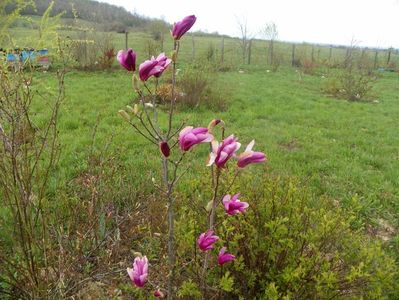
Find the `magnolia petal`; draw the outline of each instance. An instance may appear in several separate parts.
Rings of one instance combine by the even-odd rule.
[[[236,202],[234,201],[237,201],[240,196],[240,193],[235,193],[237,194],[233,195],[232,200],[232,201]]]
[[[211,141],[212,151],[216,154],[219,147],[219,142],[215,140],[213,140]]]
[[[192,127],[194,126],[188,126],[184,128],[183,128],[179,134],[179,137],[181,137],[185,135],[194,128]]]
[[[247,146],[245,150],[245,152],[251,152],[253,147],[255,143],[255,140],[252,140]]]
[[[211,134],[207,134],[207,137],[202,141],[205,142],[212,142],[214,140],[214,136]]]
[[[131,280],[134,281],[134,270],[131,268],[127,268],[127,272]]]
[[[209,156],[208,162],[206,166],[210,166],[214,163],[216,158],[216,154],[212,152],[211,152]]]
[[[238,151],[240,149],[241,145],[241,143],[237,142],[236,143],[236,150],[234,151]]]

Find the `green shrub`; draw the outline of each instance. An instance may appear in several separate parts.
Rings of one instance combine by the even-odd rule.
[[[309,75],[313,75],[315,74],[315,70],[316,66],[315,62],[309,59],[304,59],[302,62],[302,68],[304,73]]]
[[[376,78],[373,74],[365,71],[352,69],[346,69],[335,76],[337,77],[328,80],[323,89],[324,92],[335,97],[342,98],[351,101],[364,101],[368,99],[373,88]]]
[[[178,81],[177,86],[181,93],[179,99],[180,104],[187,107],[192,108],[204,106],[213,110],[226,110],[227,106],[226,100],[228,96],[228,92],[223,89],[218,85],[216,73],[208,63],[199,63],[186,67],[178,76]]]
[[[305,189],[299,187],[299,183],[288,179],[270,178],[267,175],[245,179],[239,184],[242,196],[251,205],[247,213],[241,216],[229,217],[220,221],[217,233],[228,245],[230,252],[237,254],[235,262],[220,268],[215,261],[207,283],[216,288],[221,299],[232,299],[240,297],[244,299],[307,299],[360,298],[383,299],[398,296],[397,269],[393,259],[385,253],[380,243],[366,236],[363,232],[351,229],[351,221],[356,217],[335,206],[325,199],[316,199]],[[200,254],[191,253],[200,222],[197,212],[189,214],[184,210],[178,223],[178,241],[182,241],[179,253],[183,261]],[[196,268],[194,263],[192,272],[196,273]],[[191,207],[193,198],[189,199]]]

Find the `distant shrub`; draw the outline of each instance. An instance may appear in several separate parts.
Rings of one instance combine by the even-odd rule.
[[[107,69],[111,68],[113,63],[115,59],[116,53],[114,48],[111,48],[103,50],[102,54],[99,58],[99,63],[101,68],[103,69]]]
[[[77,39],[72,39],[70,43],[71,55],[77,68],[86,68],[91,65],[94,66],[96,59],[97,55],[96,51],[91,51],[94,50],[93,44],[94,46],[94,40],[89,40],[86,32],[79,32]],[[95,55],[90,55],[90,53],[93,54]]]
[[[302,64],[300,59],[294,59],[292,62],[292,66],[297,67],[302,67]]]
[[[91,70],[100,69],[102,70],[110,68],[112,65],[116,55],[115,50],[113,43],[113,35],[109,33],[101,33],[97,34],[88,32],[80,32],[77,39],[73,39],[71,42],[71,56],[75,62],[75,66],[80,69],[84,69]]]
[[[299,183],[289,179],[271,178],[265,175],[244,179],[238,186],[247,192],[242,197],[249,203],[250,207],[245,215],[220,220],[224,233],[219,235],[223,241],[229,241],[228,249],[237,254],[235,262],[222,271],[216,268],[208,278],[208,284],[219,287],[219,299],[327,299],[353,298],[392,299],[398,296],[398,275],[395,261],[386,254],[379,243],[359,231],[352,230],[350,225],[355,216],[336,207],[326,199],[315,199],[308,191],[299,187]],[[188,211],[182,209],[178,226],[179,253],[181,261],[190,261],[195,255],[190,244],[195,242],[195,228],[199,226],[196,212],[187,215]],[[190,206],[194,205],[192,196],[189,196]],[[183,273],[181,280],[185,280]]]
[[[227,105],[226,100],[226,92],[223,88],[223,93],[217,83],[216,73],[212,72],[213,69],[207,64],[203,64],[199,63],[186,68],[183,72],[178,75],[178,81],[177,85],[181,92],[180,104],[189,107],[197,107],[201,105],[217,110],[225,110]]]
[[[352,72],[348,71],[343,73],[340,77],[340,81],[341,85],[340,93],[342,96],[344,98],[351,101],[357,101],[366,100],[366,98],[369,94],[373,87],[374,81],[375,83],[376,78],[373,74],[369,74],[364,72]]]
[[[146,50],[148,58],[152,57],[153,56],[157,56],[159,51],[161,50],[161,49],[159,41],[151,39],[147,39],[145,43]]]
[[[387,66],[387,69],[393,71],[397,70],[398,69],[397,67],[397,63],[393,61],[390,61]]]
[[[170,83],[163,83],[157,87],[157,95],[160,99],[162,101],[167,102],[171,102],[172,100],[172,91],[173,85]],[[177,104],[178,103],[182,101],[182,96],[183,96],[182,92],[179,88],[175,87],[175,91],[174,92]]]
[[[95,43],[96,43],[99,50],[98,67],[101,69],[107,69],[111,68],[113,63],[115,59],[116,53],[115,48],[113,44],[113,38],[112,34],[107,33],[103,33],[103,34],[97,37]]]
[[[302,62],[302,68],[304,73],[309,75],[313,75],[315,71],[316,63],[309,59],[304,59]]]
[[[273,72],[277,72],[280,66],[283,61],[283,56],[279,53],[274,53],[274,56],[272,62],[271,68]]]
[[[322,90],[324,93],[330,95],[334,97],[338,97],[340,90],[340,86],[336,78],[330,78],[332,79],[328,79],[324,85],[323,84]]]
[[[372,90],[377,77],[372,73],[367,72],[359,70],[345,70],[339,73],[335,78],[329,79],[322,89],[326,94],[331,95],[338,98],[342,98],[351,101],[364,101],[368,99]]]
[[[357,62],[357,66],[359,70],[368,71],[369,71],[373,70],[374,66],[374,63],[369,53],[364,50],[361,53],[359,58]]]
[[[216,53],[215,47],[213,43],[209,43],[208,46],[206,54],[206,57],[207,61],[211,62],[212,61],[215,59],[215,54],[216,56],[215,51]]]

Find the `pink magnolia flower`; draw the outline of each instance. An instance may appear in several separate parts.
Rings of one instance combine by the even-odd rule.
[[[159,289],[158,289],[154,291],[153,295],[157,298],[164,298],[164,296],[163,292]]]
[[[266,161],[266,157],[264,153],[260,152],[256,152],[252,151],[252,149],[255,143],[255,140],[252,140],[247,146],[244,152],[239,155],[237,164],[239,168],[243,168],[249,164],[254,163],[260,163]]]
[[[196,17],[193,15],[191,15],[184,18],[184,19],[174,24],[172,31],[172,35],[175,40],[179,40],[194,24],[196,21]]]
[[[163,70],[154,74],[155,77],[159,77],[162,73],[167,67],[171,62],[172,60],[166,57],[165,53],[160,53],[156,59],[156,60],[158,63],[157,65],[162,68],[163,68]]]
[[[146,256],[142,257],[136,257],[134,260],[133,265],[133,269],[131,268],[127,268],[127,271],[130,278],[135,285],[140,288],[144,286],[147,281],[148,273],[148,260]]]
[[[235,256],[229,253],[225,253],[226,251],[226,247],[222,247],[218,255],[218,264],[221,265],[222,265],[229,262],[234,260],[235,258]]]
[[[216,141],[212,141],[212,151],[210,154],[209,160],[208,162],[208,166],[211,166],[214,162],[218,168],[223,168],[228,160],[233,156],[240,147],[241,145],[234,136],[235,135],[231,135],[224,140],[223,140],[221,144],[220,144]]]
[[[170,64],[171,60],[166,57],[165,53],[162,53],[156,58],[153,57],[149,60],[144,61],[139,67],[139,74],[140,78],[142,81],[146,81],[152,76],[159,77],[167,67]]]
[[[213,230],[209,230],[205,233],[203,233],[198,237],[197,242],[197,243],[199,247],[202,251],[208,251],[212,249],[213,249],[213,245],[219,238],[218,236],[214,235],[214,231]]]
[[[179,143],[181,150],[186,151],[190,150],[193,146],[197,144],[206,142],[210,142],[214,139],[213,135],[209,133],[207,128],[199,127],[195,128],[191,126],[186,126],[179,134]]]
[[[136,54],[130,47],[127,51],[121,50],[118,52],[117,57],[118,62],[126,69],[129,71],[133,71],[134,73],[136,66]]]
[[[244,213],[245,211],[249,206],[250,205],[246,202],[242,202],[238,199],[240,195],[239,193],[238,193],[232,196],[228,194],[223,197],[222,202],[224,206],[225,211],[230,215],[234,215],[238,213]]]

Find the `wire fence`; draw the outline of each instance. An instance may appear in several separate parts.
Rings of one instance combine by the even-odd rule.
[[[235,66],[250,65],[270,67],[287,66],[299,67],[305,64],[324,65],[330,67],[344,67],[349,58],[362,64],[369,69],[376,69],[381,68],[399,70],[399,49],[383,49],[337,46],[331,45],[320,45],[305,43],[293,43],[277,41],[272,42],[264,40],[254,39],[243,42],[242,39],[219,36],[201,35],[191,33],[185,35],[180,42],[179,58],[184,63],[203,60],[222,66]],[[159,35],[157,41],[148,33],[140,32],[116,33],[89,31],[85,32],[79,31],[63,30],[59,32],[61,36],[72,41],[80,41],[74,45],[80,45],[81,58],[83,62],[87,58],[86,65],[95,61],[94,46],[104,44],[105,39],[109,40],[116,51],[120,49],[133,48],[137,54],[137,62],[142,61],[157,53],[164,52],[168,55],[173,47],[173,41],[168,34]],[[19,45],[30,47],[27,41],[32,37],[28,35],[25,40],[21,38],[26,34],[26,30],[22,32],[15,32]],[[102,51],[104,47],[97,47],[97,51]]]

